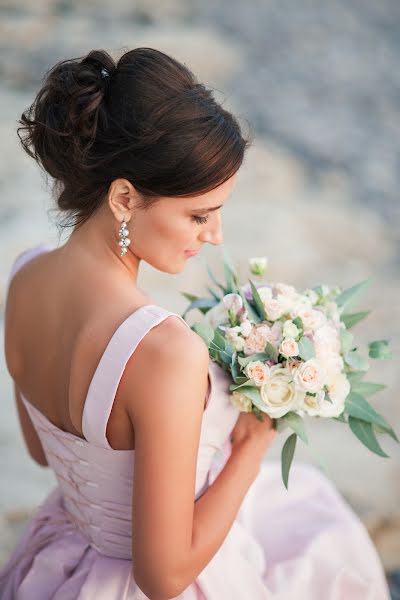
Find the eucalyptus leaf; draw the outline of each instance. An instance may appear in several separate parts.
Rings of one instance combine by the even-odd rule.
[[[279,419],[282,420],[301,438],[303,442],[307,444],[308,442],[307,434],[305,428],[304,421],[302,417],[296,413],[291,410]]]
[[[377,412],[368,402],[363,396],[355,392],[350,392],[345,401],[345,410],[350,416],[378,425],[384,429],[395,439],[397,439],[396,434],[384,418],[384,417]]]
[[[341,347],[343,353],[345,354],[351,350],[353,346],[354,341],[354,337],[352,333],[351,333],[345,329],[341,329],[340,333]]]
[[[301,337],[298,343],[299,353],[300,357],[305,361],[306,361],[314,357],[315,357],[315,349],[313,344],[311,340],[305,336],[304,336],[302,337]]]
[[[369,357],[374,359],[387,360],[391,359],[392,355],[391,351],[389,347],[389,342],[386,340],[381,340],[377,341],[369,342]]]
[[[226,286],[230,293],[238,293],[238,277],[228,252],[224,246],[222,247],[223,257],[223,265],[226,283]]]
[[[264,354],[266,354],[268,358],[272,360],[276,363],[278,362],[278,354],[277,350],[273,347],[271,343],[268,341],[266,344],[264,352]]]
[[[387,387],[385,384],[380,384],[369,382],[357,381],[351,384],[351,390],[362,395],[363,396],[367,396],[372,395],[380,391],[381,391]]]
[[[345,363],[355,370],[367,371],[369,367],[368,360],[360,355],[356,350],[348,352],[343,356]]]
[[[247,380],[243,383],[239,385],[234,384],[230,384],[229,388],[231,392],[232,391],[235,391],[240,389],[238,388],[249,387],[253,387],[257,388],[257,386],[253,378],[249,379],[245,379]],[[242,391],[241,388],[240,391]]]
[[[370,286],[372,282],[372,278],[369,278],[343,291],[336,299],[336,304],[340,307],[347,308],[354,305],[365,290]]]
[[[208,274],[213,283],[218,287],[219,287],[224,294],[225,296],[226,291],[223,285],[218,282],[211,270],[210,266],[207,264],[206,266]]]
[[[349,416],[349,424],[350,428],[355,436],[372,452],[382,457],[388,457],[388,455],[383,451],[378,442],[376,437],[371,423],[351,416]]]
[[[296,433],[292,433],[286,440],[284,445],[283,445],[281,457],[281,463],[282,479],[287,490],[288,488],[288,481],[290,469],[294,455],[296,446],[297,438]]]
[[[397,442],[399,442],[399,440],[393,429],[387,430],[389,429],[384,428],[379,425],[375,424],[372,424],[373,428],[376,433],[386,434],[388,435]]]
[[[353,313],[342,313],[340,317],[340,319],[345,325],[347,329],[351,328],[356,324],[365,318],[369,315],[371,311],[361,311],[363,312]]]
[[[260,352],[248,356],[242,357],[238,357],[238,361],[240,365],[244,368],[245,366],[251,362],[259,360],[262,361],[266,361],[270,359],[269,354],[268,354],[264,352]]]
[[[190,311],[194,309],[199,309],[205,315],[208,311],[208,310],[215,306],[219,302],[212,298],[199,298],[193,301],[192,301],[190,305],[186,308],[182,316],[185,318],[186,314]]]
[[[253,307],[248,301],[242,289],[239,290],[239,295],[241,296],[245,310],[247,311],[249,320],[257,324],[261,322],[262,320],[255,309]]]
[[[193,324],[192,328],[205,342],[207,346],[208,347],[209,347],[213,339],[214,335],[214,330],[208,323],[202,322],[197,322]]]
[[[249,279],[249,280],[251,287],[253,299],[258,314],[262,320],[266,320],[267,318],[265,311],[264,305],[260,297],[257,289],[253,282]]]
[[[300,331],[302,331],[304,330],[304,326],[301,317],[297,316],[292,321]]]

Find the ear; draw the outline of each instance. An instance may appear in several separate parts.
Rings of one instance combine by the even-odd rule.
[[[138,193],[136,189],[129,180],[121,178],[119,179],[115,179],[110,185],[108,192],[107,200],[110,208],[117,220],[121,222],[124,218],[127,223],[132,216],[132,212],[138,199]]]

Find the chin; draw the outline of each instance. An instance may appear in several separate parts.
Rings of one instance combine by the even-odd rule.
[[[155,263],[149,263],[153,267],[161,272],[171,274],[176,274],[180,273],[184,270],[185,266],[185,264],[179,264],[177,261],[175,264],[171,265],[172,264],[167,265],[154,262]]]

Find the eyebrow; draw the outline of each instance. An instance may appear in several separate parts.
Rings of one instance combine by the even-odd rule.
[[[224,205],[219,205],[219,206],[207,208],[197,209],[193,209],[193,212],[202,213],[211,212],[217,210],[223,206]]]

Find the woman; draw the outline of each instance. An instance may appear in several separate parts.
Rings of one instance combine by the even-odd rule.
[[[266,599],[385,600],[388,596],[381,564],[362,524],[333,487],[314,467],[296,464],[292,469],[289,493],[282,487],[279,463],[261,463],[275,436],[269,417],[261,423],[251,414],[240,413],[230,402],[227,375],[210,359],[205,345],[180,316],[157,305],[136,283],[141,259],[168,274],[182,272],[188,259],[206,243],[222,243],[220,210],[228,199],[249,142],[242,134],[236,118],[217,103],[212,94],[184,65],[155,49],[139,48],[125,53],[117,63],[104,51],[93,51],[84,58],[62,61],[50,71],[32,106],[21,117],[20,137],[24,148],[54,180],[58,206],[74,229],[67,242],[55,250],[43,243],[28,249],[15,260],[8,284],[5,339],[7,367],[15,383],[16,401],[27,448],[35,461],[54,470],[59,484],[36,512],[0,576],[1,599],[106,599],[257,600]]]

